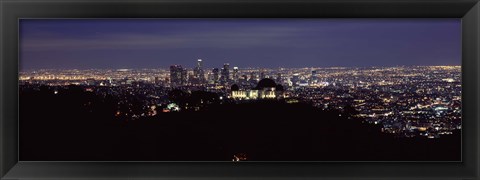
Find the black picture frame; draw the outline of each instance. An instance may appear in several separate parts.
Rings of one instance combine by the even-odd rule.
[[[472,180],[480,178],[479,132],[480,102],[480,0],[302,0],[298,1],[290,0],[202,0],[198,1],[192,0],[114,0],[110,1],[104,0],[0,0],[0,74],[0,179],[138,179],[150,178],[209,179],[378,179],[467,179]],[[298,162],[292,163],[282,162],[242,162],[238,163],[226,162],[109,162],[34,162],[18,161],[18,22],[19,18],[462,18],[462,117],[462,162]]]

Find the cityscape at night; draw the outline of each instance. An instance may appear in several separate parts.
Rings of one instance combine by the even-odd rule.
[[[461,129],[461,77],[460,66],[424,66],[402,67],[334,68],[281,68],[275,69],[259,68],[230,68],[228,62],[221,68],[203,69],[203,61],[199,58],[194,68],[185,68],[180,65],[173,65],[168,69],[140,69],[88,70],[42,70],[20,73],[20,87],[37,89],[42,86],[48,86],[52,93],[57,94],[72,84],[80,86],[83,90],[102,96],[112,96],[120,102],[115,116],[126,121],[167,112],[200,111],[211,103],[209,99],[202,99],[203,103],[199,104],[177,104],[168,98],[168,92],[178,89],[190,94],[196,91],[212,92],[219,96],[218,103],[239,103],[263,99],[283,100],[289,103],[295,103],[300,101],[309,102],[314,106],[323,110],[337,110],[342,112],[349,106],[357,112],[351,118],[357,118],[365,123],[382,124],[382,132],[395,134],[404,137],[424,136],[430,138],[438,138],[442,135],[451,134],[453,130]],[[128,97],[138,100],[138,104],[128,103],[134,101]],[[266,86],[258,87],[259,82],[263,82]]]
[[[462,100],[462,80],[460,60],[459,21],[451,19],[439,20],[408,20],[388,21],[369,19],[365,20],[311,21],[285,20],[166,20],[162,21],[94,20],[26,20],[21,23],[21,54],[19,80],[20,114],[20,159],[27,160],[188,161],[455,161],[461,158]],[[320,35],[329,33],[331,37],[323,36],[323,41],[311,40]],[[186,30],[195,25],[197,30]],[[105,35],[106,31],[119,32]],[[52,146],[40,146],[41,142]],[[129,28],[116,30],[120,26]],[[217,35],[216,30],[223,32]]]

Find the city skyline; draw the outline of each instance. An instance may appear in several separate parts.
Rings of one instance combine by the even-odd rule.
[[[209,105],[196,104],[192,102],[182,105],[176,104],[170,93],[177,91],[179,97],[187,98],[199,94],[197,92],[212,93],[224,98],[219,100],[226,102],[247,103],[256,100],[272,100],[285,101],[289,103],[310,102],[312,106],[324,110],[338,110],[344,112],[347,107],[352,106],[358,114],[354,116],[370,124],[383,124],[382,132],[394,134],[403,137],[414,137],[418,135],[430,138],[438,138],[442,135],[450,134],[457,129],[461,129],[460,119],[461,91],[461,66],[437,66],[348,68],[295,68],[273,69],[264,68],[240,69],[226,64],[221,68],[203,71],[203,60],[197,60],[195,68],[188,70],[180,65],[172,65],[169,69],[130,70],[52,70],[25,72],[21,73],[19,79],[22,86],[29,87],[39,87],[46,85],[53,89],[54,94],[61,93],[63,88],[73,85],[83,87],[85,91],[90,92],[113,94],[121,98],[127,98],[116,93],[125,93],[139,97],[148,94],[143,104],[129,107],[132,120],[141,117],[155,116],[161,112],[154,109],[162,107],[162,113],[172,111],[176,112],[191,109],[198,112]],[[210,104],[215,102],[205,96],[203,102]],[[143,107],[139,112],[132,113],[133,107]]]
[[[19,159],[23,161],[107,160],[160,161],[432,161],[461,161],[462,125],[461,19],[134,19],[21,19],[20,23],[18,91],[19,95]]]
[[[444,19],[440,20],[428,19],[401,19],[393,20],[371,19],[322,19],[314,20],[300,19],[296,20],[276,19],[272,20],[262,19],[251,20],[243,19],[189,19],[109,20],[105,19],[95,20],[90,19],[74,20],[46,20],[22,19],[20,25],[20,70],[45,69],[117,69],[167,68],[173,64],[180,64],[193,68],[192,59],[205,59],[204,68],[222,67],[223,63],[229,63],[241,68],[252,67],[277,68],[302,68],[295,66],[310,67],[353,67],[357,66],[368,67],[373,66],[380,67],[397,66],[460,65],[461,50],[460,41],[460,21],[456,19]]]

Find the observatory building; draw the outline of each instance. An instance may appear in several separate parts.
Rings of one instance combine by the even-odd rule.
[[[255,88],[246,90],[241,90],[239,86],[235,84],[231,86],[231,97],[235,99],[243,100],[243,99],[247,100],[254,99],[271,99],[282,98],[283,96],[283,92],[284,90],[282,85],[277,85],[274,80],[267,78],[263,78],[265,79],[260,80]]]

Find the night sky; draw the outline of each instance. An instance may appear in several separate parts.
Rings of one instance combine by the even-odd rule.
[[[115,19],[22,19],[20,23],[20,70],[44,69],[135,68],[165,68],[173,64],[179,64],[185,67],[194,67],[197,58],[203,59],[206,67],[220,67],[227,62],[232,66],[273,68],[280,67],[324,67],[341,66],[352,67],[412,65],[461,65],[461,19]]]

